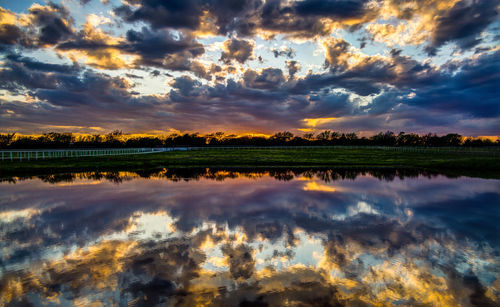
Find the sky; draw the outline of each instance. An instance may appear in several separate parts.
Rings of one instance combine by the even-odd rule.
[[[369,135],[382,131],[426,133],[459,133],[466,136],[500,136],[500,2],[463,0],[300,0],[72,0],[52,1],[0,0],[0,131],[33,134],[51,131],[89,133],[106,133],[117,129],[127,133],[166,134],[176,132],[212,132],[269,134],[286,129],[298,135],[327,129]]]

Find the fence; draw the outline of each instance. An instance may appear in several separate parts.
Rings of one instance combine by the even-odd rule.
[[[119,155],[144,154],[166,151],[166,148],[113,148],[111,149],[51,149],[43,150],[45,149],[35,150],[8,150],[0,151],[1,161],[23,161],[58,158],[71,158],[84,157],[105,156]]]

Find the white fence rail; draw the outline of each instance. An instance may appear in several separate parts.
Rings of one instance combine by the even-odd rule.
[[[143,154],[161,152],[166,151],[166,148],[106,148],[108,149],[101,148],[99,149],[51,149],[17,150],[6,150],[0,151],[1,161],[25,161],[46,159],[59,158],[71,158],[84,157],[105,156],[120,155]]]

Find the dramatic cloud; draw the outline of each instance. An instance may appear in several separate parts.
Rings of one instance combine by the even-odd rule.
[[[432,38],[431,45],[426,49],[434,53],[434,49],[449,41],[456,41],[458,45],[463,49],[467,49],[476,45],[481,41],[480,36],[481,32],[498,17],[498,11],[499,5],[493,1],[469,1],[463,0],[456,3],[451,10],[447,11],[442,15],[437,18],[436,26],[432,34]]]
[[[194,41],[194,38],[187,34],[180,33],[174,38],[172,33],[161,31],[155,33],[150,31],[144,27],[141,32],[130,30],[127,33],[127,42],[121,46],[121,50],[131,53],[139,55],[140,59],[137,62],[142,65],[151,66],[155,66],[169,68],[173,70],[187,70],[188,69],[190,59],[198,56],[204,53],[204,46]]]
[[[93,27],[90,23],[86,23],[83,28],[68,41],[59,44],[55,47],[59,51],[68,54],[69,58],[75,61],[81,58],[85,58],[85,63],[96,68],[107,69],[116,69],[129,67],[119,49],[119,45],[124,40],[113,37]]]
[[[152,31],[144,26],[140,31],[131,30],[127,31],[125,39],[120,39],[112,37],[99,30],[97,30],[87,23],[84,28],[74,39],[58,45],[57,49],[62,51],[75,52],[82,52],[91,59],[88,63],[92,66],[113,69],[126,68],[131,65],[140,66],[149,66],[167,68],[173,70],[189,70],[192,59],[199,56],[205,52],[203,45],[199,43],[189,34],[179,32],[175,34],[171,32],[163,30]],[[129,66],[122,58],[127,54],[138,56]]]
[[[152,0],[136,1],[139,6],[136,10],[130,6],[121,6],[114,11],[125,20],[131,22],[142,21],[146,21],[151,24],[154,28],[162,28],[169,27],[176,28],[197,29],[200,25],[200,16],[201,18],[203,8],[199,1],[195,0],[177,0],[165,2]]]
[[[117,8],[113,11],[127,22],[145,21],[155,28],[171,28],[186,29],[224,35],[233,32],[243,36],[249,36],[255,34],[260,30],[270,31],[275,34],[281,32],[300,37],[306,37],[329,34],[332,30],[334,23],[350,25],[359,23],[364,20],[371,19],[372,11],[364,1],[347,1],[341,0],[323,1],[309,0],[295,3],[279,0],[264,1],[254,0],[236,1],[232,0],[170,1],[166,3],[150,0],[145,0],[129,5],[124,5]]]
[[[449,71],[448,78],[443,77],[438,84],[435,83],[436,79],[422,82],[422,88],[418,90],[410,97],[406,97],[403,101],[409,104],[418,106],[425,109],[428,108],[438,109],[443,111],[450,110],[460,113],[469,114],[474,117],[481,118],[496,117],[500,116],[500,103],[498,103],[498,85],[500,82],[500,51],[489,55],[481,56],[475,60],[463,62],[460,70],[453,75],[453,71]],[[495,127],[500,127],[500,124]]]
[[[11,24],[0,24],[0,44],[3,45],[12,45],[16,44],[25,45],[28,43],[22,41],[23,39],[23,34],[19,27],[16,26]]]
[[[31,18],[31,22],[34,27],[37,27],[39,31],[38,36],[38,41],[40,45],[53,45],[70,37],[73,33],[71,26],[72,21],[70,17],[69,12],[65,7],[49,2],[48,6],[39,6],[35,5],[30,8],[29,11]]]
[[[14,93],[24,90],[49,89],[56,89],[59,85],[64,83],[69,84],[75,83],[78,78],[73,76],[81,72],[81,68],[75,64],[72,66],[68,65],[50,64],[39,62],[34,59],[23,57],[17,54],[8,54],[3,68],[0,72],[0,77],[1,83],[0,88],[8,90]]]
[[[69,38],[73,35],[73,27],[72,29],[73,20],[69,12],[64,6],[50,2],[45,7],[38,4],[34,4],[28,9],[28,13],[23,18],[19,18],[13,13],[0,7],[0,17],[3,19],[0,22],[0,44],[11,45],[19,44],[24,47],[32,48],[39,47],[47,47],[56,44]]]

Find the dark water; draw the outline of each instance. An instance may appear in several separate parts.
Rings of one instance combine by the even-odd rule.
[[[110,306],[322,306],[339,305],[360,306],[383,305],[418,306],[496,306],[500,303],[500,181],[465,177],[449,178],[441,175],[388,171],[359,172],[355,171],[309,170],[238,171],[210,170],[180,171],[166,170],[154,173],[86,173],[9,179],[0,183],[0,304]]]

